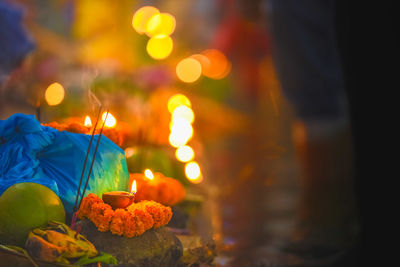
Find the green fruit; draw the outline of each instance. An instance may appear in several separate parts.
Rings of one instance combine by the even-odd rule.
[[[45,186],[36,183],[32,183],[19,183],[9,187],[0,197],[0,243],[5,244],[23,246],[30,230],[36,228],[46,226],[49,220],[53,220],[65,223],[65,212],[64,207],[60,199],[52,190]]]

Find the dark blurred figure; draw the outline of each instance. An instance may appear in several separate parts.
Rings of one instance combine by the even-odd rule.
[[[33,40],[23,28],[22,24],[23,18],[23,12],[21,8],[7,3],[8,2],[0,2],[0,113],[4,103],[3,88],[2,88],[9,78],[12,71],[20,66],[25,58],[35,47]]]
[[[277,249],[274,256],[273,250],[265,250],[265,261],[260,263],[260,266],[354,266],[356,260],[348,255],[354,251],[360,231],[356,205],[354,162],[352,133],[345,88],[342,63],[338,47],[335,24],[336,1],[331,0],[270,0],[270,27],[272,42],[272,51],[277,72],[282,87],[283,93],[293,106],[297,120],[293,124],[293,140],[299,164],[301,179],[301,197],[298,212],[298,222],[291,239]]]

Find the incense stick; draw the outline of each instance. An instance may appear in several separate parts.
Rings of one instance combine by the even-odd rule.
[[[94,163],[97,152],[98,147],[100,142],[100,137],[101,139],[103,129],[109,113],[109,109],[108,111],[107,109],[105,119],[104,118],[103,123],[98,137],[95,149],[92,160],[88,175],[86,181],[79,204],[77,208],[79,209],[80,206],[84,196],[88,183],[90,176]]]
[[[93,129],[88,147],[86,155],[83,166],[83,170],[82,171],[78,188],[75,203],[73,208],[73,212],[75,212],[77,209],[77,205],[80,192],[80,190],[84,174],[88,157],[92,143],[95,132],[100,116],[102,108],[102,107],[100,104],[99,111],[97,117],[97,119]]]

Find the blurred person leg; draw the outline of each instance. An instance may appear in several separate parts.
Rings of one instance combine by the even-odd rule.
[[[293,139],[300,170],[301,195],[298,212],[298,223],[290,243],[285,246],[286,251],[313,257],[327,257],[348,249],[354,245],[357,235],[357,225],[354,186],[352,139],[345,95],[342,70],[335,33],[335,0],[306,0],[302,1],[290,0],[270,0],[271,11],[270,22],[274,60],[283,93],[292,105],[297,119],[293,124]]]

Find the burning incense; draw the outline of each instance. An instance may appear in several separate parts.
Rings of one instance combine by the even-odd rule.
[[[102,108],[102,106],[100,106],[99,109],[97,119],[93,129],[88,147],[86,155],[84,162],[82,171],[79,184],[75,202],[73,209],[73,213],[77,211],[77,206],[80,190],[84,174],[88,157],[93,139],[94,137],[94,135],[98,122],[99,121]]]
[[[82,197],[77,208],[79,209],[80,206],[85,193],[90,176],[94,163],[97,151],[100,141],[104,127],[105,123],[107,119],[108,113],[109,115],[109,110],[107,110],[107,113],[104,120],[98,137],[95,149],[92,160],[88,175],[86,181],[85,185],[83,190]]]

